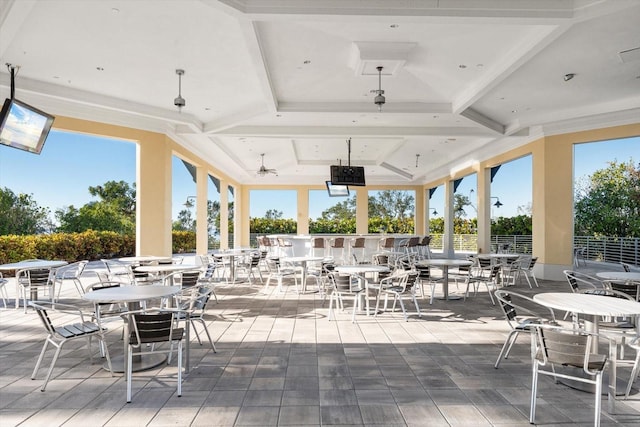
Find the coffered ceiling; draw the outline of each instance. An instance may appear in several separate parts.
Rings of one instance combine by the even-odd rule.
[[[640,4],[637,0],[285,0],[0,0],[0,61],[19,67],[16,83],[16,97],[51,113],[164,132],[243,184],[322,184],[329,176],[329,164],[347,163],[347,139],[351,138],[351,164],[364,166],[368,184],[421,184],[547,134],[638,122],[640,111]],[[180,112],[173,102],[178,93],[177,69],[184,69],[181,92],[187,104]],[[380,112],[374,102],[379,83],[376,66],[382,66],[381,87],[387,100]],[[9,75],[5,66],[0,74],[0,96],[9,96]],[[267,168],[276,168],[278,175],[257,175],[262,153]]]

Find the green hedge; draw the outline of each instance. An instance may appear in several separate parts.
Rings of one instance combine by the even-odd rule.
[[[80,233],[59,233],[44,235],[6,235],[0,236],[0,264],[16,262],[27,259],[59,259],[71,262],[82,260],[97,260],[103,258],[121,257],[134,255],[136,246],[135,235],[123,234],[105,231],[87,231]],[[179,253],[195,251],[196,243],[196,236],[194,232],[174,231],[172,236],[173,248],[173,253]]]

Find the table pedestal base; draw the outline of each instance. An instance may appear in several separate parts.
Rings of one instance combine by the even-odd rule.
[[[137,372],[151,369],[166,362],[167,356],[163,354],[149,354],[142,356],[133,356],[133,362],[132,371]],[[117,356],[111,358],[112,368],[113,366],[113,372],[120,373],[125,373],[125,356]],[[102,365],[105,370],[109,370],[108,365],[106,362]]]
[[[459,300],[463,298],[461,295],[454,294],[450,294],[446,297],[443,295],[438,296],[434,296],[435,299],[444,300]]]

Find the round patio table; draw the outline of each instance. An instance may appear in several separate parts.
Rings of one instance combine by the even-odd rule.
[[[0,271],[24,270],[47,269],[60,267],[68,264],[68,262],[63,260],[50,260],[32,259],[30,260],[25,260],[13,263],[4,264],[0,265]],[[18,282],[16,278],[16,289],[15,308],[17,309],[19,305],[20,295]],[[37,300],[37,288],[32,288],[31,300]],[[52,292],[56,292],[54,288]]]
[[[457,295],[450,295],[448,288],[448,271],[449,267],[471,266],[473,262],[468,260],[454,259],[444,259],[438,258],[436,259],[428,259],[417,261],[415,264],[418,266],[429,266],[441,268],[443,272],[443,295],[442,299],[447,300],[459,299],[463,297]]]
[[[101,289],[89,292],[84,295],[82,299],[95,303],[127,303],[127,311],[135,311],[140,309],[140,302],[152,299],[166,297],[174,295],[181,291],[181,286],[164,286],[160,285],[138,286],[128,286],[123,286]],[[133,372],[147,370],[159,365],[165,361],[167,357],[163,354],[150,354],[144,355],[134,356],[132,368]],[[124,334],[124,354],[121,356],[111,357],[113,372],[126,372],[126,367],[125,363],[129,340],[129,332],[132,328],[128,327]],[[130,326],[131,318],[125,325]],[[108,370],[108,366],[105,365],[104,368]]]

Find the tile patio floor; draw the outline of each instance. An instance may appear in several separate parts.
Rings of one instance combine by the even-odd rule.
[[[125,383],[121,374],[111,377],[98,363],[90,364],[85,349],[74,342],[62,355],[46,392],[39,391],[45,371],[42,367],[37,380],[29,379],[44,339],[44,329],[32,311],[25,315],[21,310],[0,309],[0,426],[186,426],[365,425],[408,426],[528,426],[531,375],[528,337],[521,337],[499,369],[492,368],[509,328],[497,306],[492,306],[486,292],[464,301],[420,301],[424,316],[404,322],[400,312],[380,314],[377,318],[359,315],[353,325],[348,312],[338,314],[337,321],[327,321],[328,303],[324,306],[318,294],[297,295],[291,286],[285,294],[277,294],[274,287],[264,296],[259,286],[238,285],[217,287],[219,302],[210,301],[206,315],[219,352],[198,345],[192,333],[191,371],[184,380],[182,397],[177,397],[175,357],[171,365],[135,374],[133,403],[126,404]],[[548,378],[541,378],[537,415],[538,426],[580,426],[592,424],[593,395],[555,384]],[[608,414],[604,397],[601,425],[640,426],[640,392],[617,402],[617,415]],[[532,291],[570,291],[565,282],[540,281],[540,288]],[[108,333],[111,355],[122,354],[119,330]],[[78,302],[72,283],[63,292],[63,299]],[[618,373],[626,380],[631,370],[623,366]],[[525,283],[517,286],[517,291],[532,293]]]

